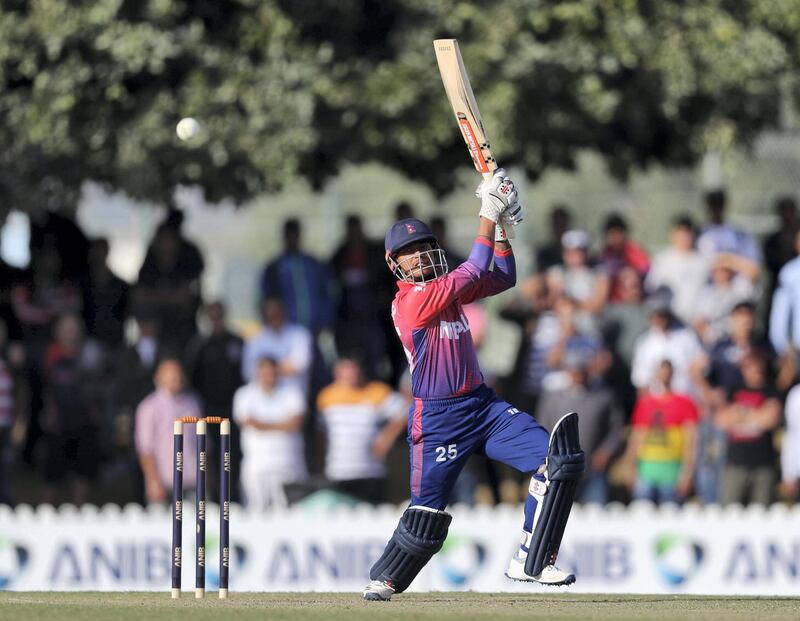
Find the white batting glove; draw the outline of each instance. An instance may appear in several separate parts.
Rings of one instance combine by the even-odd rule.
[[[484,180],[476,190],[476,197],[480,198],[481,202],[481,207],[479,215],[497,223],[501,215],[508,207],[516,202],[517,198],[517,193],[513,182],[508,178],[504,169],[499,168],[494,171],[493,177]]]

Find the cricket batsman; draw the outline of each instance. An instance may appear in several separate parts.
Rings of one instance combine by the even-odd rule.
[[[524,511],[523,531],[519,548],[511,560],[505,575],[514,580],[568,586],[576,577],[554,566],[577,486],[585,468],[585,458],[579,444],[576,412],[562,417],[550,434],[531,416],[513,407],[485,385],[462,305],[505,291],[516,284],[515,260],[504,230],[523,220],[516,188],[503,169],[498,169],[476,190],[481,202],[478,233],[468,259],[449,273],[443,252],[428,226],[413,217],[395,222],[385,237],[386,262],[397,278],[399,290],[392,304],[392,317],[409,362],[414,399],[408,423],[411,471],[411,501],[380,558],[370,570],[370,581],[363,594],[365,600],[386,601],[407,589],[421,570],[444,543],[452,517],[445,511],[452,487],[470,455],[476,452],[532,475]]]

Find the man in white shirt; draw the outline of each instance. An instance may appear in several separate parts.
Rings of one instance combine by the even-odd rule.
[[[242,370],[245,380],[250,381],[254,378],[257,363],[260,358],[267,357],[276,360],[283,381],[293,385],[301,391],[304,396],[308,394],[309,376],[312,359],[312,339],[310,331],[302,326],[288,322],[283,304],[278,298],[266,298],[262,304],[262,314],[265,328],[245,344],[242,363]]]
[[[234,397],[233,415],[241,430],[241,447],[243,455],[241,470],[241,485],[247,507],[256,510],[287,506],[287,500],[283,485],[303,482],[307,477],[301,429],[306,408],[305,396],[293,382],[280,382],[280,365],[273,359],[262,357],[256,362],[254,380],[238,389]]]
[[[797,348],[800,343],[800,256],[797,256],[782,267],[777,278],[777,287],[772,299],[772,306],[769,321],[769,338],[774,348],[779,354],[783,354],[790,348]],[[800,255],[800,232],[795,238],[795,250]]]
[[[781,450],[781,469],[782,479],[780,487],[782,496],[788,500],[796,502],[800,499],[800,383],[789,391],[784,409],[785,425]]]
[[[669,360],[673,366],[673,388],[676,393],[692,395],[696,393],[692,377],[692,367],[700,362],[703,352],[702,345],[694,332],[678,324],[670,312],[670,296],[668,291],[660,290],[653,294],[644,304],[648,307],[650,328],[637,341],[631,366],[631,379],[634,386],[640,391],[647,388],[660,364],[665,360]]]
[[[672,293],[672,311],[683,323],[690,323],[694,318],[698,294],[708,280],[710,260],[695,249],[695,231],[693,222],[687,215],[675,220],[670,236],[670,246],[658,252],[655,256],[645,281],[646,289],[651,292],[661,287],[668,287]]]

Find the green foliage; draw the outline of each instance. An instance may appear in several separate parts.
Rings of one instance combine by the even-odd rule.
[[[469,164],[439,79],[431,41],[439,37],[458,37],[492,142],[502,162],[522,165],[533,178],[550,166],[572,168],[579,149],[599,150],[617,176],[655,162],[678,166],[694,162],[710,145],[749,142],[758,131],[778,123],[781,83],[796,73],[800,56],[800,0],[700,0],[691,2],[647,0],[504,0],[472,2],[449,0],[67,0],[5,0],[0,8],[0,206],[22,208],[47,202],[74,203],[84,180],[93,179],[141,199],[165,202],[176,184],[200,184],[211,201],[229,197],[239,203],[260,192],[278,189],[286,178],[300,173],[318,187],[345,162],[381,161],[440,190],[453,186],[454,170]],[[202,134],[189,142],[178,141],[173,128],[182,116],[194,116],[202,122]]]

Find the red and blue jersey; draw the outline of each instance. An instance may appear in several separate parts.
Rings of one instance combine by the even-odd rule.
[[[461,306],[511,288],[516,282],[515,262],[511,249],[499,252],[487,238],[478,237],[467,260],[448,274],[424,284],[398,283],[399,290],[392,304],[392,317],[406,354],[411,371],[413,396],[421,399],[450,397],[470,393],[483,383],[483,376],[479,366],[468,323]],[[494,257],[494,270],[490,268]]]

